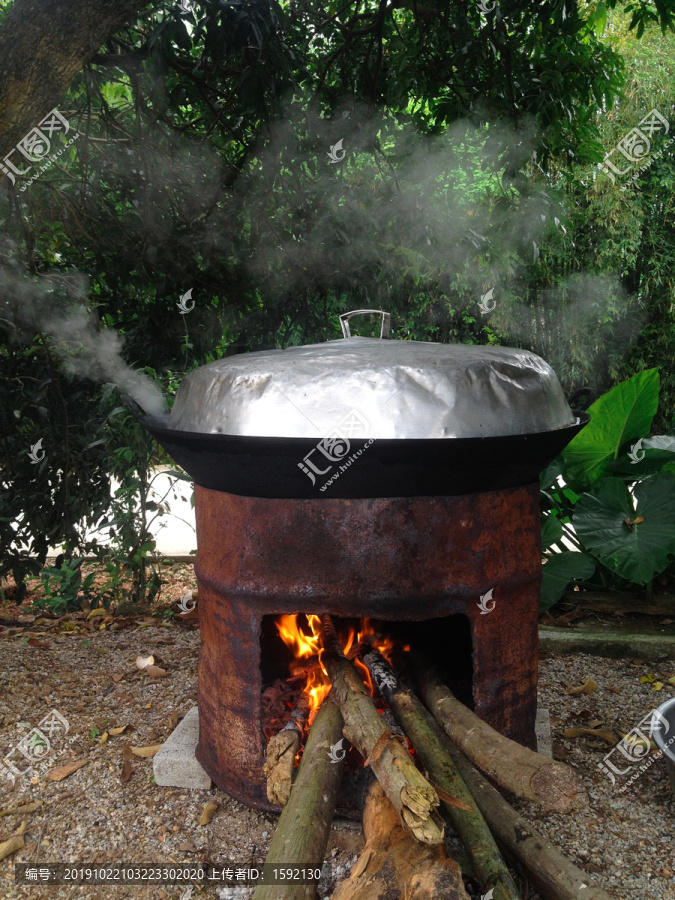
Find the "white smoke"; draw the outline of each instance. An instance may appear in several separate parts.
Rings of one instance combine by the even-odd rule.
[[[39,283],[18,277],[6,268],[0,268],[0,317],[4,324],[13,327],[13,337],[30,340],[37,331],[48,337],[50,346],[67,372],[99,382],[112,383],[129,396],[149,415],[161,415],[166,412],[165,400],[159,388],[144,372],[134,369],[125,362],[122,355],[123,343],[121,336],[112,328],[99,328],[95,314],[86,304],[86,280],[78,275],[56,278],[45,278]],[[64,308],[55,298],[56,293],[70,297],[70,305]]]
[[[132,369],[122,358],[123,341],[119,334],[111,328],[95,329],[91,313],[81,307],[73,311],[49,316],[42,323],[41,330],[49,336],[51,345],[56,351],[68,372],[97,381],[115,384],[123,394],[128,394],[148,415],[157,416],[166,412],[166,402],[160,390],[143,371]]]

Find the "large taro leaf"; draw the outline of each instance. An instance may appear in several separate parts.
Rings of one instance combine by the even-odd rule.
[[[652,420],[657,410],[660,383],[657,369],[651,369],[639,373],[616,386],[589,407],[590,423],[580,431],[562,453],[566,468],[564,477],[574,485],[591,486],[599,478],[607,464],[616,459],[622,445],[629,441],[641,438],[648,434]]]
[[[615,475],[625,476],[623,480],[630,480],[641,479],[648,475],[663,471],[675,471],[675,435],[657,435],[647,439],[637,441],[631,446],[629,451],[607,466],[606,472]]]
[[[574,579],[586,579],[591,577],[595,571],[596,561],[587,552],[565,551],[549,557],[543,567],[542,575],[541,598],[539,609],[540,614],[544,613],[560,599],[569,583]]]
[[[556,516],[553,515],[541,516],[542,550],[561,540],[563,533],[563,529],[562,524]]]
[[[628,488],[620,478],[605,478],[592,492],[583,494],[576,505],[574,523],[578,536],[586,548],[613,572],[634,583],[644,584],[667,567],[669,554],[675,554],[675,475],[668,471],[637,483],[633,492],[638,504],[635,510]]]

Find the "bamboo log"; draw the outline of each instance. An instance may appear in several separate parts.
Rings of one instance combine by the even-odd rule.
[[[417,839],[424,843],[435,844],[443,842],[444,833],[443,823],[437,811],[439,797],[416,767],[407,750],[382,721],[374,704],[352,662],[347,659],[342,651],[330,617],[322,615],[322,632],[323,652],[321,657],[332,683],[332,696],[341,710],[344,721],[344,735],[359,751],[371,768],[403,822]]]
[[[267,779],[267,795],[270,802],[285,807],[290,795],[295,759],[299,749],[304,725],[309,715],[309,702],[306,696],[301,696],[292,712],[288,723],[276,734],[271,737],[266,748],[266,759],[263,767],[263,771]]]
[[[596,883],[593,878],[582,871],[571,862],[546,838],[538,832],[515,811],[493,786],[481,775],[467,758],[444,733],[440,726],[434,723],[434,729],[451,756],[491,830],[504,851],[518,862],[537,891],[547,900],[614,900],[613,896]]]
[[[343,768],[343,761],[335,762],[335,756],[330,754],[331,748],[341,739],[343,723],[340,711],[329,695],[322,704],[310,730],[289,800],[283,809],[265,863],[297,867],[321,867],[325,854]],[[258,885],[252,900],[316,900],[316,886],[311,884]]]
[[[568,766],[543,756],[501,735],[457,699],[432,669],[415,658],[415,672],[422,700],[452,740],[473,763],[499,785],[519,797],[539,803],[544,810],[565,813],[577,811],[588,806],[588,797],[580,777]]]
[[[399,816],[378,782],[374,782],[367,796],[363,816],[363,826],[366,843],[348,879],[340,884],[332,895],[331,900],[386,900],[397,897],[413,900],[469,900],[464,888],[460,867],[448,857],[442,845],[421,845],[401,823]]]
[[[518,900],[519,895],[517,887],[503,859],[487,824],[449,754],[436,733],[436,723],[414,694],[403,688],[396,675],[383,657],[374,650],[364,654],[363,659],[383,696],[398,718],[438,792],[455,829],[469,855],[477,878],[484,892],[489,893],[493,900]]]

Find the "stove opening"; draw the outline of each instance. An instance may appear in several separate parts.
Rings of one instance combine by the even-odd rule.
[[[474,710],[472,677],[473,671],[471,630],[468,618],[461,613],[422,621],[396,621],[331,617],[347,656],[359,639],[372,641],[374,646],[386,655],[404,684],[415,688],[410,662],[411,654],[417,654],[427,663],[432,665],[455,696]],[[261,726],[264,736],[264,744],[288,722],[301,697],[307,697],[310,705],[310,722],[331,685],[319,662],[318,617],[299,614],[295,616],[263,616],[260,643],[260,665],[262,680]],[[371,682],[364,666],[356,663],[367,687]],[[380,699],[376,692],[375,700],[380,705]]]

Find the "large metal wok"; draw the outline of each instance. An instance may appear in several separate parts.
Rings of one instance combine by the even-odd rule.
[[[382,315],[381,338],[388,334],[389,315],[379,310],[359,310],[341,317],[345,338],[320,344],[243,354],[218,360],[193,371],[184,379],[171,412],[165,417],[141,417],[141,421],[196,483],[209,489],[253,497],[312,499],[321,497],[360,498],[454,495],[507,488],[531,483],[590,419],[572,414],[555,373],[545,361],[529,351],[503,347],[385,340],[350,336],[348,319],[359,312]]]

